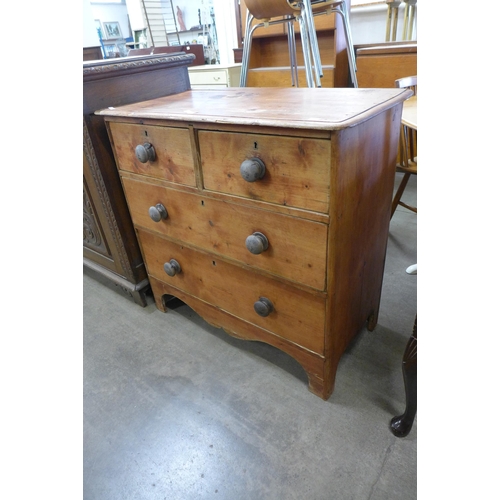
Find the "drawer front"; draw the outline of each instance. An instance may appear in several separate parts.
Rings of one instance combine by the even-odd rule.
[[[191,245],[226,257],[288,279],[321,290],[325,290],[327,225],[293,217],[248,207],[244,207],[228,202],[166,188],[126,178],[122,178],[125,192],[133,221],[136,226],[144,227],[177,240],[187,242]],[[265,235],[268,240],[268,249],[259,254],[251,253],[246,246],[246,239],[257,232]],[[163,204],[169,216],[156,223],[149,217],[149,208],[158,204]]]
[[[305,292],[263,276],[256,275],[250,271],[220,260],[216,256],[168,241],[160,236],[144,231],[138,231],[148,272],[152,276],[164,282],[246,321],[270,331],[279,336],[320,354],[324,352],[324,335],[325,299],[323,295]],[[255,311],[254,304],[261,301],[262,296],[272,303],[272,311],[264,318]],[[172,258],[180,265],[180,272],[171,277],[164,271],[164,263],[171,263]]]
[[[189,71],[189,77],[191,85],[208,85],[212,84],[221,85],[225,85],[228,83],[227,79],[227,75],[226,71]]]
[[[308,139],[292,137],[206,131],[198,131],[205,189],[211,190],[324,213],[328,212],[330,181],[331,157],[330,141],[325,139]],[[240,172],[242,161],[259,158],[265,164],[265,175],[260,179],[252,182],[244,180]]]
[[[176,183],[192,186],[196,185],[194,165],[194,158],[188,129],[124,123],[110,122],[110,128],[117,157],[118,167],[122,170],[141,174],[155,178],[162,179]],[[135,153],[136,147],[146,143],[152,144],[155,152],[155,159],[144,163],[138,160]]]

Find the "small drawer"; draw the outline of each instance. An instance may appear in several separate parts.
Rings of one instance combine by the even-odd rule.
[[[208,131],[199,131],[198,135],[203,172],[204,185],[205,189],[324,213],[328,213],[329,201],[331,158],[331,142],[326,139],[321,139]],[[245,180],[240,169],[246,169],[246,174],[251,176],[258,162],[264,170],[263,176],[255,180]]]
[[[237,317],[258,326],[319,354],[324,354],[325,296],[321,294],[307,292],[262,276],[256,276],[253,272],[220,260],[216,256],[203,252],[166,240],[158,235],[143,231],[138,232],[148,272],[152,276],[197,298],[213,305]]]
[[[189,77],[191,85],[227,85],[227,75],[226,71],[205,71],[189,71]]]
[[[196,247],[244,264],[323,291],[326,285],[327,224],[316,222],[246,206],[241,206],[230,202],[159,186],[123,177],[123,184],[132,220],[136,226],[148,229],[179,241],[184,241]],[[150,209],[157,220],[153,220],[150,215]]]
[[[191,143],[189,129],[114,122],[110,122],[109,125],[119,169],[190,186],[196,186],[194,166],[194,158]],[[153,153],[147,153],[152,156],[147,156],[146,152],[151,150],[148,145],[152,146]],[[141,150],[136,154],[137,146]]]

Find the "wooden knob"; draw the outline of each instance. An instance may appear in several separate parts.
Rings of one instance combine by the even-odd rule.
[[[173,277],[181,272],[181,268],[179,264],[175,259],[171,259],[170,261],[165,263],[163,267],[166,274],[172,277]]]
[[[258,301],[254,303],[254,309],[257,314],[262,317],[267,317],[274,309],[274,307],[271,301],[265,297],[259,297]]]
[[[258,158],[254,157],[243,161],[240,166],[240,172],[244,180],[248,182],[254,182],[263,178],[266,172],[266,168],[264,162]]]
[[[141,145],[138,145],[135,149],[135,154],[137,159],[142,163],[146,163],[149,161],[154,161],[156,157],[155,151],[153,146],[149,143],[145,143]]]
[[[149,208],[149,215],[151,219],[155,222],[159,222],[165,219],[169,216],[166,209],[162,204],[158,204]]]
[[[262,233],[258,232],[254,232],[254,233],[246,238],[245,244],[247,249],[252,253],[257,255],[260,254],[268,249],[269,243],[267,237]]]

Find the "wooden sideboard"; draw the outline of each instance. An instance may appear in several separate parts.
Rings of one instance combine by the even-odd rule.
[[[293,356],[308,373],[310,390],[326,400],[332,393],[338,363],[349,342],[366,323],[370,331],[377,325],[394,182],[394,174],[403,102],[412,92],[401,89],[368,89],[248,88],[229,88],[221,90],[193,90],[150,101],[99,111],[105,119],[132,218],[140,242],[157,308],[166,312],[165,297],[177,296],[210,323],[241,339],[264,341]]]
[[[241,64],[229,64],[227,65],[215,65],[191,66],[188,70],[192,90],[193,89],[197,89],[219,87],[239,87],[241,70]]]
[[[134,299],[135,303],[146,306],[145,294],[149,288],[149,282],[124,196],[103,118],[94,114],[95,110],[110,106],[116,106],[184,91],[190,88],[187,66],[193,59],[193,55],[178,54],[159,56],[148,56],[97,61],[83,63],[83,262],[86,267]]]
[[[100,46],[94,46],[92,47],[83,47],[83,61],[99,60],[103,59],[102,51]]]
[[[392,88],[395,84],[395,80],[401,78],[409,76],[417,75],[417,42],[386,42],[374,44],[356,45],[355,47],[357,66],[357,74],[358,86],[361,88]]]
[[[197,66],[205,64],[204,49],[202,44],[182,44],[184,45],[172,46],[159,46],[144,48],[130,49],[128,56],[150,55],[169,54],[181,52],[189,54],[194,54],[194,58],[188,66]]]
[[[254,31],[247,83],[247,87],[287,87],[291,86],[290,65],[286,29],[284,23],[264,28],[260,28]],[[349,87],[350,81],[346,42],[343,25],[337,13],[327,15],[317,15],[314,19],[324,74],[322,81],[322,87]],[[307,87],[299,25],[297,21],[295,24],[297,59],[299,67],[299,87]],[[246,19],[247,8],[244,0],[240,0],[241,34],[245,37]],[[348,0],[348,9],[350,6],[350,0]]]

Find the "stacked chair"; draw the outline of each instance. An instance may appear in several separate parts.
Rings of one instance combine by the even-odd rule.
[[[342,20],[346,37],[348,58],[351,80],[354,86],[357,87],[355,55],[353,46],[346,0],[335,1],[331,0],[304,0],[300,1],[288,0],[245,0],[247,8],[247,16],[245,36],[243,46],[242,65],[240,81],[240,87],[246,87],[253,34],[257,29],[283,23],[287,25],[288,46],[290,59],[292,86],[298,86],[298,71],[297,66],[294,22],[298,21],[300,29],[301,41],[303,52],[307,83],[307,87],[321,87],[321,79],[323,75],[320,55],[314,22],[314,17],[318,15],[338,13]],[[253,25],[254,20],[259,21]]]

